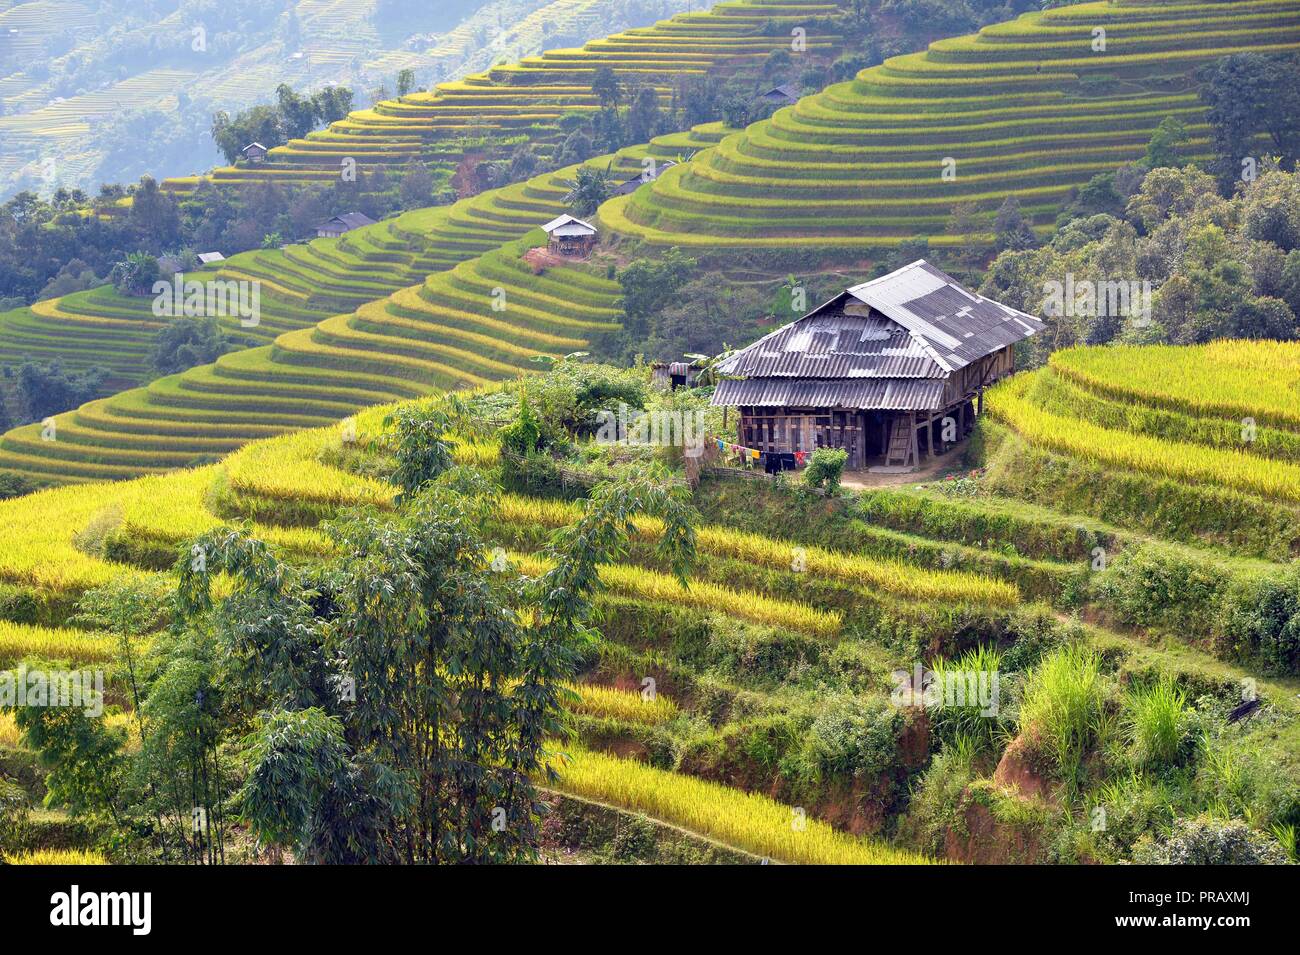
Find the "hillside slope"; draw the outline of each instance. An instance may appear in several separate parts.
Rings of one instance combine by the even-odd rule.
[[[795,27],[807,31],[807,53],[824,56],[835,53],[841,38],[837,26],[842,13],[836,3],[819,0],[726,0],[703,12],[682,14],[648,27],[632,29],[588,43],[580,49],[556,49],[438,85],[427,93],[416,93],[355,112],[330,127],[271,150],[264,163],[217,168],[207,175],[216,183],[281,182],[327,183],[337,178],[343,159],[352,158],[363,175],[388,166],[401,166],[417,158],[452,168],[468,155],[497,145],[526,141],[535,146],[554,146],[562,135],[557,123],[565,113],[594,111],[600,107],[590,85],[598,68],[611,67],[624,81],[656,87],[665,106],[672,103],[673,84],[720,69],[757,68],[773,50],[790,50]],[[164,186],[179,194],[194,189],[199,176],[169,180]]]
[[[0,467],[46,484],[126,478],[200,463],[255,438],[329,423],[370,404],[474,385],[538,370],[535,356],[556,357],[584,347],[592,334],[617,328],[619,285],[585,266],[555,268],[538,277],[521,257],[527,245],[515,241],[535,231],[535,244],[543,244],[539,226],[565,210],[564,198],[575,170],[571,167],[442,208],[421,210],[342,237],[271,253],[250,253],[233,258],[218,274],[262,281],[279,304],[257,330],[270,344],[229,354],[216,361],[86,405],[56,418],[53,435],[38,423],[17,428],[0,438]],[[629,149],[590,163],[631,177],[641,170],[645,154],[668,158],[678,149],[708,147],[721,133],[702,130],[695,137],[671,136],[654,146]],[[334,307],[322,321],[319,307]]]
[[[206,135],[213,113],[268,101],[279,83],[312,90],[330,82],[351,86],[363,103],[372,87],[391,83],[400,69],[414,69],[421,86],[485,68],[502,59],[536,55],[549,44],[579,43],[629,26],[628,13],[665,16],[685,8],[688,0],[659,0],[634,6],[602,0],[466,0],[417,8],[372,0],[277,0],[273,3],[209,5],[180,0],[140,8],[138,4],[4,0],[0,12],[0,200],[22,189],[80,188],[93,192],[100,183],[179,175],[217,163],[221,157]],[[205,29],[203,49],[193,50],[197,28]],[[376,25],[382,5],[384,28]]]
[[[1218,633],[1221,602],[1288,571],[1286,557],[1299,552],[1294,489],[1241,488],[1242,457],[1261,474],[1295,468],[1279,448],[1300,440],[1295,417],[1276,396],[1235,381],[1242,367],[1275,369],[1277,385],[1293,390],[1300,366],[1294,344],[1232,342],[1192,349],[1082,349],[1063,354],[1054,369],[1015,378],[988,393],[987,474],[959,494],[921,486],[873,491],[846,503],[787,493],[755,480],[707,480],[695,497],[703,515],[690,590],[676,585],[653,553],[654,522],[642,521],[630,551],[602,570],[601,635],[573,705],[578,739],[559,784],[566,791],[649,814],[786,862],[878,861],[899,848],[845,833],[880,832],[880,809],[896,810],[873,776],[849,800],[839,798],[842,768],[798,792],[783,768],[807,740],[826,742],[827,682],[873,713],[890,669],[917,652],[954,659],[967,646],[1002,646],[1008,680],[1060,640],[1078,641],[1099,652],[1117,688],[1171,679],[1194,698],[1202,729],[1237,703],[1248,686],[1262,704],[1260,718],[1220,726],[1202,740],[1194,786],[1138,774],[1060,811],[983,780],[999,824],[985,831],[989,848],[1020,827],[1038,836],[1075,827],[1070,839],[1027,839],[1014,844],[1041,862],[1050,842],[1054,861],[1117,861],[1141,833],[1205,809],[1267,829],[1294,800],[1300,751],[1299,658],[1262,657]],[[115,638],[65,627],[70,609],[82,591],[112,581],[139,581],[172,564],[182,545],[208,530],[238,522],[285,557],[300,561],[332,552],[319,524],[356,505],[392,510],[394,489],[374,459],[386,407],[359,414],[353,443],[332,426],[254,443],[212,466],[125,482],[56,489],[0,504],[0,598],[21,623],[0,622],[0,666],[42,650],[76,660],[110,660]],[[497,496],[482,531],[531,576],[544,566],[539,552],[551,530],[578,520],[582,506],[554,487]],[[1197,587],[1157,607],[1165,592],[1148,593],[1139,629],[1112,630],[1062,621],[1084,598],[1092,609],[1113,609],[1107,593],[1169,566]],[[944,742],[939,730],[900,718],[884,758],[884,780],[911,781]],[[1193,392],[1202,400],[1181,412],[1186,438],[1162,462],[1128,455],[1152,419]],[[1089,809],[1100,800],[1121,820],[1130,809],[1123,785],[1162,796],[1158,815],[1138,828],[1090,829]],[[473,434],[457,437],[454,459],[500,480],[494,420],[474,418]],[[1066,395],[1051,382],[1088,390],[1098,409],[1085,431],[1037,426],[1035,416],[1057,414]],[[1243,408],[1278,433],[1247,452],[1217,445],[1216,428],[1237,429]],[[661,702],[649,708],[628,690],[655,673]],[[791,837],[790,806],[803,806],[816,839]],[[1149,516],[1110,520],[1118,498]],[[795,546],[818,573],[800,575],[789,562]],[[1118,420],[1105,399],[1122,394],[1132,417]],[[1098,575],[1094,554],[1100,546],[1113,566]],[[1037,480],[1046,473],[1078,475],[1074,482]],[[1272,543],[1284,544],[1269,556],[1250,553]],[[1254,512],[1250,534],[1237,519]],[[1269,524],[1292,536],[1256,532]]]
[[[833,260],[940,226],[955,199],[986,196],[986,209],[1015,194],[1041,224],[1052,215],[1073,184],[1140,154],[1151,130],[1167,114],[1184,116],[1197,142],[1205,141],[1196,94],[1188,86],[1185,36],[1200,26],[1189,60],[1196,63],[1256,38],[1255,48],[1300,47],[1300,0],[1250,0],[1233,15],[1259,18],[1247,36],[1223,27],[1220,4],[1137,4],[1069,7],[987,28],[978,37],[935,43],[928,54],[895,59],[731,136],[716,125],[657,140],[649,153],[664,159],[695,155],[629,196],[612,199],[598,213],[606,228],[630,237],[738,255],[751,248],[780,248],[781,267],[795,249]],[[499,250],[560,211],[567,170],[486,194],[444,210],[425,210],[332,240],[236,257],[221,270],[228,277],[261,280],[273,305],[254,337],[268,345],[83,407],[56,419],[55,441],[32,424],[0,438],[0,467],[46,483],[128,477],[198,462],[255,437],[338,419],[369,403],[515,375],[538,367],[532,358],[572,351],[617,320],[617,288],[607,281],[573,284],[577,272],[565,269],[558,286],[532,279],[516,248]],[[78,341],[80,357],[139,362],[144,335],[101,289],[40,306],[45,316],[8,318],[18,349],[39,346],[46,327],[61,330],[44,340],[52,355]],[[1043,76],[1025,58],[1045,29],[1091,37],[1090,18],[1108,17],[1110,53],[1097,56],[1125,73],[1085,82],[1077,64],[1063,81],[1079,86],[1070,96],[1043,88]],[[878,179],[881,163],[825,163],[824,151],[959,154],[957,179],[927,181]],[[845,218],[844,210],[865,208],[861,199],[824,199],[866,190],[898,196],[868,203],[861,217]],[[629,149],[619,156],[617,170],[633,174],[644,151]],[[1006,92],[996,104],[969,93],[995,82]],[[920,126],[916,105],[962,112],[932,114],[930,128]],[[498,287],[518,313],[495,311],[492,294]],[[948,63],[946,50],[978,52],[973,62]],[[919,162],[911,157],[886,171],[908,176]],[[1081,39],[1069,39],[1058,51],[1067,65]],[[742,165],[766,169],[763,178],[728,171]],[[881,204],[893,209],[887,224],[872,215]],[[953,144],[956,135],[1000,137]],[[1102,128],[1078,131],[1080,115]],[[1007,137],[1030,120],[1034,133]],[[414,289],[426,274],[456,267]],[[870,179],[822,179],[836,173]],[[967,175],[972,163],[991,171]]]
[[[1290,0],[1185,3],[1167,0],[1118,0],[1059,7],[984,28],[978,35],[938,41],[923,53],[899,56],[783,110],[727,139],[689,166],[670,170],[651,188],[612,202],[601,216],[621,233],[660,245],[729,250],[806,250],[813,255],[843,259],[919,236],[939,245],[989,244],[993,213],[1011,195],[1040,230],[1048,229],[1070,192],[1097,174],[1141,157],[1153,130],[1168,115],[1186,123],[1191,159],[1208,155],[1208,131],[1191,72],[1216,57],[1244,50],[1263,52],[1300,49],[1300,3]],[[948,219],[957,203],[974,203],[979,210],[973,235],[945,235]]]
[[[595,65],[610,65],[626,79],[653,78],[667,102],[670,77],[755,67],[771,50],[791,46],[789,23],[822,24],[816,17],[838,13],[834,4],[797,0],[731,0],[708,11],[689,14],[590,44],[578,63],[571,51],[555,51],[535,61],[493,68],[491,77],[477,76],[358,112],[330,129],[272,152],[266,164],[214,171],[215,182],[324,182],[338,175],[341,156],[356,158],[362,173],[381,164],[409,161],[413,156],[455,164],[493,132],[524,137],[546,150],[558,134],[555,122],[565,111],[596,109],[590,86]],[[246,330],[227,322],[238,337],[266,344],[282,331],[304,327],[418,281],[486,248],[478,223],[436,243],[427,241],[427,223],[441,221],[442,212],[415,212],[335,240],[323,239],[277,251],[254,251],[233,258],[217,273],[218,278],[262,278],[266,317],[261,329]],[[140,384],[149,377],[148,352],[159,323],[149,312],[149,300],[123,297],[110,288],[99,288],[0,314],[0,365],[61,357],[70,369],[107,366],[106,394]],[[548,8],[519,23],[555,37],[565,21]],[[816,55],[838,50],[839,34],[810,35],[809,50]],[[664,57],[650,74],[636,52],[644,47]],[[198,179],[169,181],[168,188],[186,194]],[[568,11],[587,0],[554,0]],[[665,156],[676,159],[685,151],[680,144]],[[513,238],[487,230],[487,237]]]

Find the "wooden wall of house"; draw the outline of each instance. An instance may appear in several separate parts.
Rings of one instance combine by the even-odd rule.
[[[981,389],[1014,372],[1014,346],[1009,346],[968,365],[949,376],[945,385],[943,404],[947,406],[955,403],[967,396],[978,394]]]

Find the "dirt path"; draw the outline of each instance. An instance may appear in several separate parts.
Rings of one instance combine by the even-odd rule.
[[[865,470],[844,472],[841,483],[844,487],[854,489],[866,489],[932,481],[951,472],[966,472],[963,462],[967,439],[952,446],[945,454],[926,459],[924,465],[915,471],[899,473],[875,473]]]

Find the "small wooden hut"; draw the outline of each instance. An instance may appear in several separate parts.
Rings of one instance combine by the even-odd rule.
[[[548,236],[548,249],[552,254],[570,257],[584,257],[590,254],[595,247],[598,230],[590,224],[571,215],[566,214],[556,218],[542,227]]]
[[[316,230],[317,237],[328,238],[335,238],[355,229],[374,224],[375,221],[364,214],[359,212],[350,212],[334,216],[318,224]]]

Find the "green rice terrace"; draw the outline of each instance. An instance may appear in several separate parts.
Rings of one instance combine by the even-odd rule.
[[[199,152],[168,134],[183,123],[194,130],[217,109],[234,110],[262,102],[281,82],[313,88],[334,82],[365,90],[409,68],[432,80],[456,77],[540,52],[548,46],[603,36],[628,23],[623,10],[602,0],[488,0],[482,4],[442,3],[380,26],[392,4],[370,0],[298,0],[292,3],[207,10],[174,0],[145,10],[119,0],[91,3],[74,0],[0,0],[0,138],[7,148],[0,158],[0,197],[41,186],[51,174],[62,186],[92,190],[105,181],[121,181],[138,175],[134,149],[121,148],[140,135],[140,124],[128,131],[118,124],[124,110],[150,113],[151,130],[163,140],[163,155],[150,155],[148,169],[156,177],[201,171],[219,155],[212,147]],[[203,51],[191,49],[193,27],[205,25],[211,40]],[[241,42],[232,46],[227,38],[237,31]],[[133,55],[143,47],[150,56]]]
[[[233,333],[258,345],[197,368],[101,399],[56,418],[55,441],[42,439],[40,423],[17,428],[0,440],[0,467],[49,483],[124,478],[195,464],[252,439],[334,421],[366,405],[487,382],[537,370],[536,356],[556,357],[584,348],[591,334],[617,328],[619,285],[589,267],[554,269],[538,277],[522,257],[529,245],[545,244],[518,240],[566,209],[564,199],[575,170],[568,168],[441,207],[412,212],[332,239],[233,256],[212,273],[217,280],[260,281],[262,312],[257,328],[241,328],[237,316],[226,319]],[[69,366],[106,364],[124,381],[139,381],[146,373],[150,337],[161,321],[151,316],[151,298],[128,298],[102,287],[0,316],[1,360],[61,356]],[[644,156],[666,160],[717,141],[722,130],[707,127],[589,162],[628,178],[640,173]]]
[[[921,237],[938,247],[990,242],[990,233],[944,234],[954,204],[973,203],[980,212],[975,221],[991,230],[992,214],[1007,196],[1014,196],[1039,232],[1046,232],[1071,191],[1099,173],[1139,157],[1159,122],[1172,115],[1187,126],[1191,159],[1209,155],[1208,131],[1191,74],[1197,67],[1229,53],[1286,51],[1300,47],[1300,5],[1290,1],[1190,3],[1118,0],[1058,7],[987,27],[980,34],[935,42],[925,52],[894,57],[735,134],[688,166],[669,170],[652,187],[613,201],[601,215],[617,232],[659,245],[731,252],[804,249],[810,256],[843,257]]]
[[[957,201],[981,202],[988,214],[1008,195],[1017,196],[1039,232],[1046,230],[1070,192],[1092,176],[1140,155],[1156,124],[1171,114],[1185,120],[1196,156],[1208,147],[1200,104],[1186,72],[1200,62],[1236,49],[1300,49],[1300,5],[1293,0],[1250,1],[1233,6],[1232,20],[1249,19],[1250,30],[1225,30],[1223,4],[1084,4],[1025,16],[872,68],[737,134],[716,123],[621,152],[614,173],[634,176],[643,156],[677,160],[657,181],[602,205],[597,217],[614,245],[629,239],[745,258],[764,248],[780,251],[772,269],[785,273],[796,250],[824,263],[925,235],[937,246],[985,242],[989,237],[938,235]],[[248,330],[229,320],[236,337],[259,347],[119,394],[148,378],[148,343],[159,326],[146,299],[123,298],[110,288],[94,289],[0,315],[0,363],[60,356],[69,367],[108,366],[110,396],[56,418],[56,441],[43,440],[39,423],[15,429],[0,439],[0,468],[46,483],[131,477],[200,462],[253,438],[332,421],[367,404],[535,371],[534,357],[583,349],[591,335],[618,323],[616,285],[571,269],[531,277],[517,240],[563,208],[571,168],[484,193],[446,208],[421,210],[331,239],[242,254],[222,264],[216,278],[261,281],[262,323]],[[736,2],[653,27],[671,36],[696,29],[728,35],[751,5]],[[889,162],[826,162],[827,154],[886,156]],[[1091,53],[1093,23],[1106,26],[1107,53]],[[956,179],[941,181],[939,157],[956,158]],[[487,96],[535,90],[516,79]],[[491,293],[499,287],[511,312],[497,311]],[[1057,54],[1043,73],[1043,48]],[[984,95],[996,80],[997,102]]]
[[[264,162],[214,169],[209,176],[217,184],[264,182],[328,183],[337,180],[343,158],[352,158],[361,172],[406,164],[415,159],[454,167],[470,153],[482,153],[496,143],[524,141],[553,148],[562,136],[557,122],[566,114],[596,112],[600,105],[590,86],[598,68],[609,67],[626,82],[655,86],[665,106],[672,101],[672,82],[721,70],[735,72],[759,67],[771,51],[790,48],[792,28],[807,29],[806,47],[810,56],[833,56],[843,38],[833,29],[841,12],[837,4],[816,0],[727,0],[699,13],[684,13],[646,28],[636,28],[587,44],[580,49],[553,50],[435,86],[433,90],[375,104],[304,138],[271,149]],[[200,177],[169,179],[163,186],[182,195],[192,190]]]
[[[794,484],[712,476],[710,459],[691,498],[695,553],[684,583],[663,547],[674,525],[643,513],[625,550],[599,566],[599,634],[583,650],[567,697],[566,740],[554,746],[557,778],[546,784],[559,811],[543,855],[593,852],[616,861],[758,861],[835,863],[1152,861],[1177,819],[1248,820],[1251,842],[1272,862],[1293,851],[1300,781],[1300,648],[1293,635],[1300,520],[1292,451],[1300,426],[1284,401],[1241,383],[1237,368],[1274,368],[1293,389],[1300,360],[1295,343],[1225,343],[1193,348],[1074,349],[993,389],[962,477],[827,497]],[[237,527],[293,566],[328,560],[342,544],[321,523],[357,506],[394,516],[405,457],[399,440],[433,423],[450,452],[449,484],[472,496],[481,545],[503,573],[539,577],[552,567],[561,535],[635,490],[619,482],[644,473],[680,497],[681,449],[595,445],[585,417],[611,394],[650,408],[703,408],[704,392],[655,392],[646,372],[566,362],[519,385],[496,386],[359,413],[354,428],[323,427],[254,443],[211,466],[127,481],[51,489],[0,506],[0,666],[34,655],[109,666],[107,724],[129,751],[141,742],[122,668],[122,635],[84,609],[108,592],[167,593],[171,566],[196,537],[215,547],[220,527]],[[1001,675],[996,719],[980,719],[977,706],[898,705],[897,694],[920,664],[930,673],[992,669]],[[93,825],[54,807],[34,818],[26,851],[101,852]],[[42,775],[11,716],[0,722],[0,767],[40,796]],[[630,826],[628,813],[650,819],[641,839],[593,846],[581,838]],[[1225,437],[1245,410],[1260,423],[1260,439],[1244,450]],[[533,417],[538,447],[519,458],[516,422]],[[144,625],[125,639],[141,654],[166,637]],[[1179,429],[1178,443],[1163,445],[1148,434],[1157,415]],[[1073,429],[1051,426],[1084,406],[1093,408]]]
[[[1234,51],[1300,51],[1300,0],[1197,3],[1118,0],[1051,8],[885,61],[742,130],[711,122],[442,206],[410,211],[341,235],[231,256],[192,277],[259,285],[259,321],[220,320],[238,347],[211,363],[152,378],[153,300],[97,287],[0,314],[0,366],[32,358],[111,370],[102,398],[0,435],[0,470],[42,487],[0,502],[0,862],[18,864],[547,862],[930,865],[1300,863],[1300,341],[1173,336],[1213,310],[1192,302],[1157,338],[1131,311],[1108,338],[1032,302],[1040,275],[1012,305],[973,294],[927,261],[884,265],[919,239],[952,251],[990,252],[992,211],[1013,195],[1040,236],[1092,177],[1139,159],[1167,116],[1185,123],[1184,162],[1217,158],[1192,70]],[[674,78],[753,67],[808,23],[810,47],[834,53],[840,4],[795,0],[734,0],[572,50],[556,50],[367,110],[213,180],[325,182],[348,155],[368,166],[461,159],[492,137],[554,143],[563,114],[597,108],[590,81],[604,64],[670,93]],[[1168,165],[1147,169],[1139,197],[1170,206],[1140,239],[1135,214],[1080,216],[1041,248],[1008,248],[998,263],[1051,255],[1179,248],[1149,311],[1178,310],[1197,283],[1276,318],[1300,284],[1300,195],[1292,172],[1274,169],[1227,201],[1204,172]],[[636,329],[628,272],[682,261],[668,247],[695,255],[693,281],[853,280],[811,313],[721,361],[604,364],[603,338]],[[9,669],[100,670],[102,712],[6,703]],[[540,227],[567,212],[583,165],[629,183],[650,157],[662,174],[598,206],[577,254]],[[839,398],[792,399],[806,383],[859,390],[854,420],[832,442]],[[609,438],[613,408],[670,423],[655,440]],[[956,203],[975,204],[976,232],[946,233]],[[1021,347],[1051,339],[1027,371]],[[893,404],[860,397],[882,381]]]

